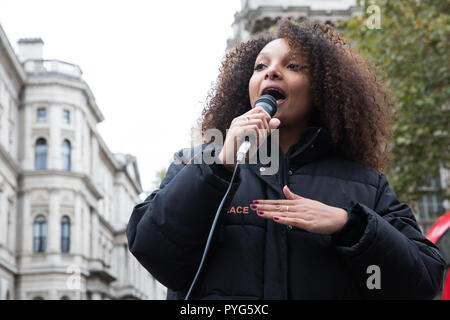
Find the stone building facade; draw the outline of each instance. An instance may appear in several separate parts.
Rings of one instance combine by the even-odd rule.
[[[96,128],[97,124],[104,120],[103,116],[88,85],[82,78],[82,72],[79,66],[58,60],[44,60],[42,55],[43,43],[41,39],[19,39],[17,55],[0,25],[0,299],[165,299],[165,290],[137,261],[128,251],[125,231],[129,216],[135,204],[141,202],[139,196],[142,192],[136,158],[128,154],[111,153]]]

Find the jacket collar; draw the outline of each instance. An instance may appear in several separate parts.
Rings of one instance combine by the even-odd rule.
[[[329,131],[325,127],[319,126],[309,126],[304,130],[296,143],[289,148],[288,152],[284,156],[279,146],[279,166],[277,172],[274,174],[267,175],[261,174],[272,164],[263,164],[259,161],[255,164],[244,164],[244,166],[250,169],[253,173],[271,186],[278,194],[280,191],[277,187],[279,183],[277,176],[282,173],[282,166],[285,166],[286,157],[288,157],[290,169],[291,168],[295,169],[307,163],[315,161],[334,151],[333,145]],[[267,143],[267,149],[270,157],[271,143],[271,136],[269,136],[264,143]]]
[[[325,127],[317,126],[312,126],[305,128],[296,144],[292,145],[289,149],[286,155],[282,155],[281,148],[280,151],[281,156],[289,158],[289,162],[297,166],[301,166],[309,162],[317,160],[330,153],[334,152],[331,136],[329,132]]]

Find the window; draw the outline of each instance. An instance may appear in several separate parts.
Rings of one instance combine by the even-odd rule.
[[[62,169],[66,171],[70,171],[71,169],[71,147],[70,142],[66,139],[65,139],[62,144]]]
[[[42,215],[40,215],[35,218],[34,223],[34,228],[33,232],[34,236],[34,242],[33,251],[37,253],[38,252],[45,252],[46,248],[46,240],[47,226],[45,217]]]
[[[70,124],[70,111],[65,109],[63,111],[63,123]]]
[[[438,218],[442,214],[444,213],[444,209],[442,205],[442,200],[440,196],[439,192],[434,192],[422,196],[419,200],[419,214],[421,218],[425,220],[434,219]]]
[[[36,141],[35,150],[35,169],[38,170],[46,170],[47,168],[47,144],[45,139],[41,138],[40,138]]]
[[[441,195],[441,191],[440,176],[428,179],[428,184],[420,187],[420,189],[424,192],[423,196],[419,199],[418,204],[418,214],[419,222],[425,234],[434,222],[440,215],[444,213],[443,202]]]
[[[40,296],[37,296],[32,299],[34,300],[44,300],[44,298]]]
[[[63,296],[62,295],[61,300],[69,300],[71,299],[67,296]]]
[[[61,252],[69,252],[70,248],[70,221],[69,217],[65,216],[61,218]]]
[[[37,111],[37,122],[46,122],[46,109],[44,108],[38,108]]]

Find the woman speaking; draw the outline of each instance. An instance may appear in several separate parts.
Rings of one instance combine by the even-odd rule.
[[[368,66],[368,62],[356,54],[331,26],[306,21],[299,24],[284,19],[278,24],[277,35],[261,34],[229,51],[223,62],[220,74],[201,116],[202,130],[217,129],[225,136],[222,149],[213,155],[217,161],[211,164],[201,161],[212,141],[191,149],[191,155],[178,151],[159,188],[151,193],[144,202],[135,206],[127,230],[130,251],[155,278],[169,289],[167,299],[184,299],[197,273],[217,210],[227,191],[228,196],[220,213],[205,261],[190,298],[198,299],[432,299],[440,290],[445,265],[438,249],[423,236],[409,206],[399,201],[381,171],[385,166],[390,133],[390,105],[387,92]],[[253,159],[257,149],[264,143],[278,143],[279,167],[275,174],[264,174],[266,165],[260,162],[236,164],[236,149],[250,133],[257,137],[256,147],[250,149],[248,159]],[[255,107],[256,100],[266,93],[276,99],[276,112],[272,118],[262,107]],[[278,142],[271,138],[274,130],[278,130]]]

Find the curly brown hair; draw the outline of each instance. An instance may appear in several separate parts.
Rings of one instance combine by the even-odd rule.
[[[224,136],[233,119],[250,110],[249,81],[253,73],[255,59],[266,44],[275,39],[282,38],[287,40],[294,55],[298,54],[307,62],[311,79],[312,113],[309,124],[313,126],[322,126],[328,129],[337,152],[344,157],[378,170],[386,169],[388,143],[391,136],[391,103],[387,90],[376,75],[380,70],[370,61],[360,56],[331,25],[305,20],[299,23],[284,19],[278,23],[275,34],[268,32],[257,34],[248,41],[240,44],[227,52],[222,63],[219,76],[208,95],[206,105],[198,122],[204,135],[206,130],[215,128],[221,131]]]

